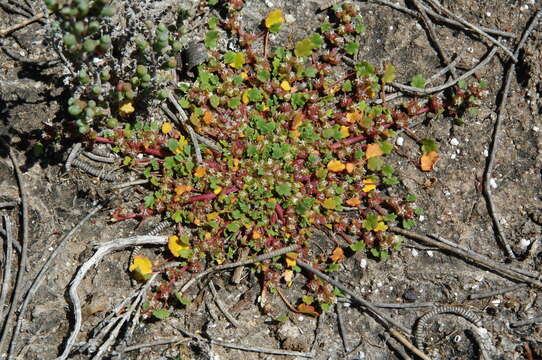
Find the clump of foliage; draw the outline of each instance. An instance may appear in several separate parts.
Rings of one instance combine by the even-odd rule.
[[[387,230],[394,223],[410,229],[421,210],[415,208],[412,196],[398,194],[399,177],[385,159],[393,150],[393,139],[397,131],[408,126],[409,117],[422,113],[419,108],[394,108],[374,103],[383,93],[383,86],[395,79],[395,68],[389,64],[382,73],[366,61],[345,72],[342,57],[354,58],[360,48],[359,40],[365,30],[355,5],[348,3],[333,8],[329,21],[324,22],[319,30],[296,42],[293,48],[267,48],[268,33],[279,32],[284,20],[282,10],[273,10],[262,22],[263,33],[256,35],[245,31],[238,20],[243,1],[209,2],[208,6],[223,6],[229,13],[225,22],[212,17],[204,42],[209,52],[209,57],[194,70],[195,80],[178,82],[179,56],[184,48],[182,22],[154,23],[152,18],[138,21],[127,19],[130,32],[120,35],[110,17],[116,10],[131,14],[138,10],[128,2],[115,2],[107,6],[105,1],[48,0],[47,5],[58,17],[57,29],[63,32],[64,52],[78,70],[75,78],[78,83],[68,109],[71,118],[55,130],[58,136],[75,138],[88,144],[109,143],[116,152],[124,156],[123,165],[150,181],[149,191],[139,211],[131,214],[120,208],[113,215],[114,221],[156,214],[177,224],[177,234],[169,238],[168,252],[181,260],[180,266],[164,271],[169,281],[161,288],[149,311],[166,308],[173,283],[190,272],[200,271],[205,263],[221,263],[235,259],[242,248],[248,248],[250,256],[296,243],[302,247],[298,253],[255,268],[263,277],[266,292],[291,281],[294,273],[301,271],[295,264],[295,257],[309,258],[308,248],[315,228],[337,234],[344,243],[331,253],[307,259],[327,272],[339,271],[345,255],[366,251],[383,260],[400,247],[401,238]],[[217,142],[221,151],[200,143],[203,161],[196,162],[194,145],[183,127],[169,121],[145,120],[171,94],[179,98],[178,104],[188,114],[188,122],[197,134]],[[339,293],[317,278],[307,284],[307,295],[300,300],[299,311],[315,314],[330,307]],[[139,256],[131,267],[140,279],[146,279],[153,269],[149,260]],[[227,34],[238,41],[238,51],[218,50],[218,42]],[[265,42],[263,52],[255,50],[254,43]],[[443,107],[437,104],[425,110],[437,113]],[[435,150],[434,144],[427,144],[427,153]],[[175,295],[184,302],[182,294]]]

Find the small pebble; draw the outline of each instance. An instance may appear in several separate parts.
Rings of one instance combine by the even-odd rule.
[[[412,256],[417,257],[418,255],[418,251],[416,249],[411,249],[412,255]]]
[[[361,259],[359,264],[362,269],[365,269],[367,266],[367,261],[364,257],[363,259]]]
[[[402,146],[404,143],[404,138],[402,137],[397,137],[396,141],[396,145],[398,146]]]
[[[532,130],[535,132],[538,132],[539,131],[539,127],[537,126],[533,126]]]
[[[450,144],[453,146],[455,146],[459,145],[459,141],[455,138],[453,138],[450,140]]]
[[[489,156],[489,153],[487,149],[484,149],[483,154],[486,158],[487,157]]]
[[[430,257],[433,257],[434,255],[433,251],[427,251],[427,255]]]
[[[296,20],[294,16],[290,14],[286,14],[285,17],[285,21],[290,24],[295,22]]]
[[[519,246],[523,249],[525,249],[531,244],[530,240],[522,238],[520,241]]]
[[[491,16],[491,12],[487,11],[489,12],[486,12],[486,16],[489,17]]]
[[[456,154],[452,154],[451,157],[452,160],[456,159]]]
[[[493,189],[496,189],[497,188],[497,184],[495,180],[496,179],[491,178],[489,184]]]

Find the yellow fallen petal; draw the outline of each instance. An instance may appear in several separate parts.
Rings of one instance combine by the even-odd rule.
[[[332,160],[328,163],[327,168],[328,170],[334,172],[339,172],[343,171],[346,167],[346,165],[340,161],[336,160]]]
[[[284,19],[282,10],[273,10],[275,11],[271,11],[266,17],[265,20],[265,24],[266,28],[270,28],[272,26],[276,24],[280,24],[284,22]]]
[[[386,231],[388,228],[388,226],[383,222],[378,222],[376,227],[373,229],[375,232],[382,231]]]
[[[285,91],[290,91],[291,89],[291,87],[288,81],[287,80],[283,80],[280,85],[281,88]]]
[[[363,192],[369,192],[375,189],[376,189],[377,185],[375,184],[373,180],[369,179],[366,179],[362,181],[366,184],[363,188]]]
[[[217,186],[213,191],[213,193],[217,195],[221,193],[222,189],[222,187],[221,186]]]
[[[139,255],[134,257],[133,261],[129,268],[129,269],[133,274],[134,278],[141,281],[145,281],[152,272],[152,263],[149,259],[144,256]]]
[[[347,163],[346,166],[346,171],[350,174],[352,173],[355,167],[356,166],[352,163]]]
[[[119,115],[124,116],[126,116],[134,112],[136,110],[135,109],[131,100],[126,100],[122,102],[119,107]]]
[[[248,75],[247,72],[241,72],[240,76],[243,80],[247,80],[248,79]]]
[[[198,167],[195,171],[194,175],[197,177],[201,178],[201,177],[205,176],[206,172],[206,168],[204,167]]]
[[[356,196],[351,198],[347,200],[346,199],[346,204],[350,206],[357,206],[361,204],[360,198]]]
[[[341,126],[340,129],[341,134],[343,139],[348,137],[350,135],[349,128],[346,126]]]
[[[375,143],[371,144],[369,144],[367,145],[366,154],[366,158],[368,159],[374,157],[383,155],[383,153],[379,144]]]
[[[213,115],[211,111],[210,110],[206,110],[203,116],[203,120],[206,125],[209,125],[213,120]]]
[[[219,216],[220,215],[219,212],[214,212],[207,214],[207,220],[210,221],[216,220]]]
[[[296,266],[296,261],[299,254],[295,252],[290,252],[286,254],[286,256],[285,260],[288,267],[291,267]]]
[[[190,185],[179,185],[175,187],[175,193],[180,196],[181,195],[187,192],[193,191],[192,190],[192,186]]]
[[[249,101],[248,90],[245,90],[242,94],[242,101],[244,104],[248,104],[250,100]]]
[[[258,231],[253,231],[252,234],[252,239],[257,240],[261,238],[261,233]]]
[[[170,132],[173,128],[172,124],[168,122],[164,122],[162,125],[161,130],[163,134],[166,134]]]

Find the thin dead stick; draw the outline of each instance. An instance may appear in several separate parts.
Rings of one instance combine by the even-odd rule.
[[[487,39],[495,45],[501,48],[512,60],[515,64],[517,61],[517,55],[513,53],[498,40],[493,37],[476,25],[471,23],[457,15],[453,13],[448,9],[440,4],[438,1],[432,0],[426,0],[431,4],[436,8],[437,8],[448,16],[464,25],[466,27],[471,29],[483,37]]]
[[[357,296],[346,287],[339,282],[331,278],[318,270],[298,259],[297,260],[297,265],[321,278],[344,292],[352,297],[352,299],[369,310],[386,324],[388,332],[421,358],[425,360],[431,360],[428,356],[414,346],[411,342],[398,332],[395,328],[398,328],[410,335],[412,334],[409,330],[386,315],[378,311],[372,304]]]
[[[17,206],[18,204],[18,202],[14,201],[7,201],[5,202],[0,202],[0,209],[4,208],[8,208]]]
[[[440,45],[440,43],[436,34],[433,24],[427,14],[425,10],[422,6],[419,0],[412,0],[412,2],[419,12],[421,18],[428,32],[430,38],[434,44],[435,49],[436,49],[438,54],[442,61],[445,65],[449,66],[450,62],[450,59]],[[453,65],[449,68],[452,78],[456,78],[457,74],[454,66]]]
[[[18,24],[16,24],[0,31],[0,37],[3,37],[30,24],[37,21],[41,20],[45,15],[42,11],[31,18],[28,19]]]
[[[196,137],[198,140],[200,142],[219,153],[221,153],[223,152],[221,148],[212,140],[205,137],[197,133],[196,132]]]
[[[103,208],[103,204],[99,204],[91,210],[59,243],[55,250],[50,255],[39,271],[26,294],[22,303],[19,308],[15,327],[9,348],[8,355],[8,359],[13,354],[16,345],[16,341],[22,325],[27,307],[49,272],[49,267],[64,248],[66,243],[70,240],[83,224],[87,222],[90,218]]]
[[[62,353],[56,360],[65,360],[69,355],[79,333],[81,329],[82,320],[81,305],[80,300],[77,293],[78,287],[85,276],[90,269],[98,264],[106,255],[129,247],[147,245],[165,245],[167,242],[167,236],[135,236],[137,237],[123,238],[104,243],[97,247],[96,251],[92,257],[83,264],[70,284],[69,293],[69,299],[72,305],[74,314],[74,321],[72,330],[67,340]]]
[[[141,180],[136,180],[119,184],[115,185],[111,187],[112,190],[125,188],[137,185],[147,184],[149,181],[145,179],[139,179]]]
[[[342,310],[340,309],[341,305],[340,304],[336,304],[335,308],[337,316],[337,320],[339,327],[339,332],[342,342],[345,353],[349,353],[349,348],[347,343],[346,334],[346,330],[344,322],[342,315]]]
[[[471,30],[456,20],[450,19],[439,14],[426,6],[422,5],[422,6],[427,13],[429,15],[438,21],[461,28],[461,29],[469,31]],[[388,6],[408,14],[415,17],[420,16],[417,12],[407,8],[397,3],[387,0],[372,0],[373,2]],[[493,29],[481,26],[480,29],[489,34],[510,38],[515,38],[516,36],[514,33],[503,31],[497,29]]]
[[[460,76],[454,79],[453,79],[442,85],[430,88],[418,88],[410,86],[395,82],[392,82],[391,85],[403,91],[414,93],[422,95],[428,95],[433,93],[442,91],[456,84],[460,81],[466,79],[489,63],[499,48],[493,47],[489,54],[473,68]]]
[[[485,258],[487,260],[492,261],[489,257],[475,252],[461,245],[451,241],[449,241],[443,238],[433,234],[428,234],[433,238],[441,242],[454,247],[458,249],[462,250],[468,253],[472,256]],[[526,270],[516,267],[508,265],[509,269],[523,275],[533,278],[537,279],[541,276],[539,272],[534,272]]]
[[[469,295],[468,298],[472,300],[481,299],[482,299],[499,295],[503,294],[517,290],[527,287],[527,285],[525,284],[517,284],[517,285],[489,292],[483,293],[474,293]]]
[[[153,342],[141,344],[133,345],[119,350],[118,352],[121,353],[129,352],[149,347],[153,347],[162,345],[166,345],[174,343],[178,344],[186,342],[190,340],[191,339],[183,336],[178,336],[176,337],[166,338],[157,340]]]
[[[457,55],[449,64],[427,79],[426,84],[430,84],[431,83],[439,77],[445,74],[446,72],[451,71],[452,68],[455,68],[455,65],[460,61],[466,50],[466,48],[462,48],[460,52]],[[454,78],[457,76],[453,76]]]
[[[297,260],[297,265],[305,270],[310,272],[319,277],[330,284],[341,290],[348,295],[359,304],[366,308],[385,323],[389,327],[396,327],[408,334],[411,334],[410,330],[395,321],[385,314],[381,312],[369,302],[361,298],[355,294],[349,289],[341,283],[331,278],[322,272],[308,264],[298,259]]]
[[[542,283],[537,280],[516,272],[503,264],[499,264],[483,256],[472,256],[474,252],[468,253],[465,251],[446,244],[427,236],[393,226],[389,227],[391,231],[425,243],[431,246],[434,246],[452,253],[468,260],[476,264],[496,272],[503,276],[527,283],[538,288],[542,288]]]
[[[417,303],[375,303],[371,302],[372,305],[378,308],[384,308],[401,309],[418,308],[431,307],[435,305],[433,302]],[[353,303],[352,299],[344,298],[338,298],[337,300],[338,302],[349,303]]]
[[[158,275],[158,273],[152,274],[152,276],[139,291],[135,299],[130,306],[127,311],[123,314],[115,327],[111,332],[108,337],[102,344],[99,348],[97,352],[92,359],[98,360],[102,358],[105,353],[110,347],[114,342],[118,340],[118,335],[120,331],[123,326],[129,319],[134,311],[140,307],[143,301],[145,295],[149,290],[151,285],[154,281]]]
[[[225,270],[258,262],[262,261],[294,251],[301,247],[298,245],[290,245],[290,246],[267,253],[261,255],[254,258],[251,258],[233,263],[216,266],[199,273],[191,279],[184,284],[179,291],[182,294],[195,283],[199,279],[208,275],[214,272],[219,271]]]
[[[0,143],[3,143],[6,148],[7,146],[8,153],[13,165],[19,188],[22,207],[22,239],[20,257],[17,274],[15,282],[15,286],[11,297],[11,301],[7,315],[3,324],[2,334],[0,340],[0,349],[3,349],[4,344],[7,339],[9,324],[15,312],[25,281],[24,276],[27,263],[27,252],[29,240],[28,207],[27,193],[23,179],[23,176],[12,148],[0,138]]]
[[[536,323],[541,323],[542,321],[542,315],[540,315],[535,317],[521,321],[511,322],[509,323],[511,327],[516,327],[528,325]]]
[[[417,355],[419,357],[424,360],[430,360],[432,359],[425,354],[419,349],[415,347],[412,343],[396,330],[394,329],[389,329],[390,334],[393,336],[407,348],[413,353]]]
[[[8,289],[10,285],[11,281],[11,274],[12,252],[12,231],[10,218],[6,215],[3,216],[4,222],[4,227],[6,231],[6,240],[4,264],[2,285],[0,295],[0,323],[4,323],[4,318],[3,314],[5,301],[7,297]]]
[[[248,347],[232,344],[227,343],[219,341],[212,339],[206,339],[196,334],[190,332],[182,328],[175,326],[175,328],[185,335],[195,339],[201,342],[206,342],[211,344],[218,345],[223,347],[235,349],[245,351],[277,355],[296,356],[306,358],[313,358],[312,354],[305,353],[293,351],[289,351],[277,349],[258,348]]]
[[[384,333],[382,336],[385,343],[387,344],[396,352],[401,356],[403,360],[412,360],[412,358],[407,354],[406,353],[402,347],[392,338],[390,336],[388,333]]]
[[[201,153],[201,148],[200,150],[198,139],[194,130],[186,121],[187,119],[183,109],[179,106],[176,99],[171,95],[169,99],[174,105],[179,113],[180,114],[184,114],[177,117],[168,109],[165,103],[162,104],[162,109],[170,118],[175,119],[180,119],[181,125],[185,128],[189,135],[194,146],[196,158],[197,162],[201,164],[203,161]]]
[[[502,122],[504,117],[508,95],[512,79],[515,72],[515,65],[513,62],[508,69],[505,78],[505,82],[497,112],[497,118],[495,123],[487,161],[486,169],[484,175],[483,194],[486,199],[489,212],[493,222],[494,227],[497,233],[497,239],[503,246],[509,258],[516,259],[515,255],[507,241],[503,230],[497,215],[491,192],[490,183],[494,166],[496,153],[500,136]],[[537,11],[530,24],[526,29],[514,53],[518,57],[520,51],[523,47],[542,14],[542,10]]]
[[[231,315],[224,304],[220,299],[217,292],[212,280],[210,280],[208,285],[214,298],[214,300],[217,306],[222,312],[228,320],[234,327],[238,328],[239,324],[237,320]]]

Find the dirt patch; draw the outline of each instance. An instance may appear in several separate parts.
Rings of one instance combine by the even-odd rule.
[[[2,116],[0,134],[8,139],[18,155],[29,197],[30,241],[27,279],[31,280],[62,237],[94,207],[94,201],[108,196],[106,184],[75,169],[66,172],[63,167],[66,151],[65,147],[48,148],[45,156],[35,156],[31,147],[41,138],[43,125],[63,118],[68,95],[62,80],[65,70],[61,63],[46,65],[33,63],[53,57],[41,23],[34,23],[2,39],[2,46],[29,63],[0,52],[0,103]],[[515,283],[462,259],[408,240],[401,251],[382,262],[366,256],[346,259],[338,279],[365,300],[377,303],[428,303],[461,306],[479,315],[487,332],[493,359],[523,359],[527,343],[534,354],[542,355],[539,323],[511,328],[509,323],[540,316],[542,304],[536,289],[525,287],[506,294],[478,300],[469,300],[469,294],[509,287]],[[130,345],[181,335],[177,327],[227,343],[312,353],[316,359],[390,359],[401,357],[383,341],[384,328],[374,319],[350,304],[340,304],[341,324],[335,308],[318,319],[290,312],[279,296],[273,295],[266,313],[288,315],[284,322],[275,321],[257,306],[261,290],[256,277],[246,273],[239,285],[231,285],[229,272],[212,277],[219,295],[241,325],[233,328],[212,300],[204,280],[191,294],[196,300],[164,321],[137,324]],[[413,163],[418,161],[419,145],[402,133],[397,148],[406,156],[394,155],[391,160],[401,175],[401,187],[417,197],[417,204],[425,210],[416,228],[417,232],[438,235],[504,263],[505,255],[496,238],[482,193],[482,179],[496,116],[496,106],[508,60],[501,54],[476,75],[487,82],[489,93],[476,117],[466,118],[462,126],[445,117],[426,121],[412,128],[419,137],[433,138],[440,144],[440,159],[432,172],[421,172]],[[521,53],[507,106],[491,185],[497,212],[508,242],[519,257],[512,265],[531,271],[541,271],[542,253],[538,248],[541,239],[542,85],[542,30],[538,24]],[[72,323],[72,314],[66,303],[67,287],[80,265],[92,255],[92,245],[150,231],[160,220],[150,219],[141,224],[133,220],[112,224],[109,219],[118,201],[86,223],[55,261],[29,308],[18,339],[17,353],[28,359],[52,359],[60,354]],[[359,2],[366,29],[359,57],[381,68],[388,62],[396,66],[399,81],[406,84],[414,74],[432,75],[442,66],[421,24],[411,16],[379,4]],[[84,280],[78,291],[82,302],[83,326],[78,342],[85,342],[91,330],[101,322],[120,301],[134,291],[128,273],[129,251],[121,251],[105,258]],[[296,1],[248,1],[240,16],[245,29],[254,29],[271,9],[280,8],[289,16],[287,29],[271,39],[271,45],[298,41],[322,23],[327,13],[319,10],[326,1]],[[532,1],[476,1],[463,0],[441,2],[455,13],[476,24],[503,29],[520,35],[540,3]],[[456,316],[447,315],[433,319],[426,328],[426,352],[434,359],[479,359],[480,351],[466,321]],[[150,347],[124,354],[125,358],[210,359],[284,359],[293,357],[254,353],[193,341]],[[435,31],[450,56],[466,49],[458,68],[472,68],[489,50],[489,46],[474,35],[437,23]],[[3,147],[0,151],[0,202],[19,200],[18,188],[9,159]],[[428,308],[383,309],[388,315],[410,328]],[[24,21],[25,17],[0,8],[0,29]],[[19,207],[0,209],[0,215],[8,215],[20,230]],[[293,299],[305,283],[297,277],[283,295]],[[128,193],[135,203],[145,195],[136,191]],[[319,241],[326,250],[334,248],[330,239]],[[503,43],[513,49],[516,40]],[[87,354],[75,354],[73,358],[88,358]],[[201,30],[193,37],[203,39]],[[143,250],[152,255],[153,248]]]

